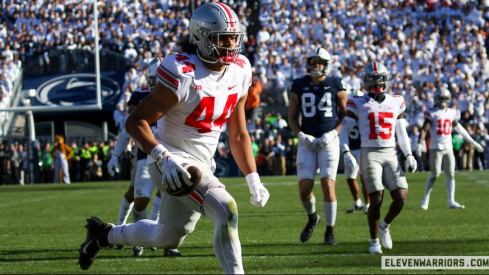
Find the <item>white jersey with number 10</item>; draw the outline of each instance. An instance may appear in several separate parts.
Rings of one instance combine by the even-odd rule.
[[[168,146],[170,151],[172,147],[192,154],[196,157],[210,163],[215,151],[222,128],[232,113],[239,99],[246,95],[251,82],[251,67],[247,58],[240,54],[236,62],[226,67],[225,71],[217,73],[209,70],[196,55],[184,54],[174,54],[164,58],[157,71],[157,80],[173,90],[178,99],[178,103],[169,110],[167,114],[158,120],[157,130],[155,134],[156,138]]]
[[[432,108],[425,112],[425,120],[430,121],[430,134],[431,138],[430,143],[430,149],[444,149],[452,146],[452,122],[456,119],[457,115],[456,110],[448,108],[441,109],[437,108]]]
[[[359,128],[361,136],[361,147],[395,147],[395,129],[397,117],[404,112],[406,108],[404,98],[398,95],[390,95],[386,94],[384,101],[378,102],[367,95],[361,96],[355,96],[350,98],[347,103],[347,110],[355,114],[358,119],[357,124]]]

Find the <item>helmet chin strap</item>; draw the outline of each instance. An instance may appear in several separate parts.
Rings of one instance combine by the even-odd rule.
[[[237,58],[233,58],[232,62],[223,63],[221,60],[221,58],[215,58],[215,60],[209,60],[204,57],[203,58],[200,54],[200,52],[197,48],[197,54],[200,59],[204,62],[212,64],[220,63],[222,65],[227,66],[233,63],[236,59]],[[223,56],[221,55],[216,55],[221,57]]]
[[[324,75],[326,74],[323,72],[317,71],[317,73],[314,72],[316,71],[311,71],[310,74],[311,75],[318,78],[323,76]]]
[[[369,92],[370,97],[371,97],[376,101],[383,101],[385,99],[385,95],[384,92]]]
[[[200,55],[200,52],[197,48],[197,55],[202,61],[206,63],[215,64],[219,62],[219,60],[213,60],[215,61],[209,60],[205,58]]]

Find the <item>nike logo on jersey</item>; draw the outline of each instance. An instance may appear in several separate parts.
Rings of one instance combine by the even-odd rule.
[[[331,86],[325,86],[324,88],[325,90],[331,88]]]
[[[227,88],[229,89],[227,90],[230,90],[234,88],[235,87],[237,86],[235,85]]]
[[[82,252],[85,254],[87,254],[87,251],[86,250],[89,245],[90,245],[93,240],[90,240],[90,242],[88,242],[86,246],[83,248]]]

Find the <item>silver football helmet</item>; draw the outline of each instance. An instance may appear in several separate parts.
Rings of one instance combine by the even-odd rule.
[[[147,80],[147,83],[149,90],[153,90],[153,89],[156,85],[156,78],[157,70],[159,66],[163,59],[161,57],[157,57],[153,59],[148,63],[148,64],[146,76]]]
[[[447,90],[444,86],[440,86],[442,87],[437,88],[434,93],[434,102],[435,106],[440,107],[438,108],[443,108],[447,107],[451,99],[451,94],[449,90]]]
[[[376,96],[385,92],[389,86],[390,74],[389,70],[385,67],[382,63],[374,61],[367,64],[364,69],[362,76],[362,79],[365,85],[366,90],[371,94],[375,94]]]
[[[307,69],[309,74],[316,77],[320,77],[324,75],[328,75],[331,70],[331,67],[332,59],[330,55],[326,49],[319,47],[314,50],[310,52],[306,59],[307,65]],[[315,70],[311,67],[310,62],[314,59],[319,59],[324,61],[324,69],[322,70]]]
[[[214,2],[204,4],[195,10],[191,17],[189,29],[190,35],[189,41],[197,46],[197,54],[204,62],[211,63],[220,63],[224,65],[229,65],[235,62],[243,44],[244,32],[242,28],[237,15],[229,6],[218,2]],[[219,42],[226,36],[237,35],[235,47],[231,47],[219,46]]]

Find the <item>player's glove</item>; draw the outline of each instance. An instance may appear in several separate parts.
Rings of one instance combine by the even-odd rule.
[[[418,144],[417,146],[416,153],[417,156],[422,156],[423,151],[423,147],[422,144]]]
[[[182,184],[179,179],[178,172],[182,173],[182,174],[188,178],[191,178],[190,174],[180,163],[176,162],[174,156],[170,153],[160,144],[155,147],[151,152],[151,157],[155,159],[157,165],[162,172],[162,182],[165,189],[172,190],[177,190],[182,188]]]
[[[344,155],[345,169],[350,173],[358,169],[358,165],[356,160],[352,154],[348,151],[344,152]]]
[[[337,137],[338,137],[338,133],[336,129],[334,129],[330,131],[325,133],[319,138],[316,139],[316,141],[319,147],[324,147],[326,146]]]
[[[305,134],[302,131],[298,133],[298,137],[299,139],[306,147],[307,148],[312,151],[317,151],[318,147],[318,144],[316,140],[313,136]]]
[[[474,142],[473,145],[476,151],[480,153],[484,152],[484,147],[480,144],[476,142]]]
[[[251,195],[250,201],[252,205],[259,207],[264,207],[268,200],[270,196],[268,191],[264,186],[259,177],[258,173],[251,173],[246,176],[246,179]]]
[[[408,155],[406,158],[406,162],[408,166],[412,169],[412,173],[414,173],[417,169],[417,162],[415,158],[411,155]]]
[[[113,176],[114,178],[115,173],[119,173],[119,169],[118,156],[117,156],[113,154],[110,159],[107,166],[108,168],[108,172],[112,178]]]

